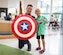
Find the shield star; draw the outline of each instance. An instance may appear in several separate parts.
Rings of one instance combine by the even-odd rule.
[[[22,23],[21,25],[21,29],[24,30],[28,30],[28,24],[26,23]]]

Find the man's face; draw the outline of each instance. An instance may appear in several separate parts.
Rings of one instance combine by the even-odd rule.
[[[26,10],[29,15],[32,11],[33,6],[32,8],[32,6],[27,6]]]

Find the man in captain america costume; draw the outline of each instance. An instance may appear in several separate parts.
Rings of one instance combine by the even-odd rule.
[[[27,51],[31,51],[31,42],[30,44],[29,40],[20,40],[19,38],[19,44],[18,44],[20,49],[22,49],[26,43],[28,47],[27,50]],[[26,13],[25,14],[32,16],[34,19],[35,17],[31,15],[32,10],[33,6],[30,4],[28,4],[26,9]],[[20,26],[20,28],[24,31],[28,30],[29,28],[29,24],[25,22],[23,22]]]

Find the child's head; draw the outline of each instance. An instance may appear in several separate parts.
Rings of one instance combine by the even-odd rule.
[[[41,13],[40,9],[36,9],[35,12],[36,15],[39,16],[40,16],[40,11]]]

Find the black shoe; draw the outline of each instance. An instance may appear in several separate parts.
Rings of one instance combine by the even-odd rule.
[[[19,47],[17,47],[20,49],[23,49]]]
[[[28,47],[27,51],[31,51],[31,44],[29,44]]]
[[[27,49],[27,51],[31,51],[31,49]]]

